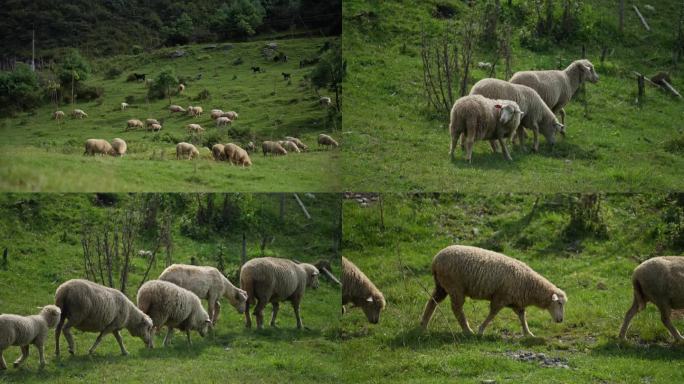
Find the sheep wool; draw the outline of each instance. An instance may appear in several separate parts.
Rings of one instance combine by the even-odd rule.
[[[50,328],[54,328],[60,319],[61,311],[59,308],[53,305],[47,305],[41,309],[40,314],[29,316],[23,316],[8,314],[4,314],[0,315],[0,370],[8,369],[3,354],[4,350],[11,346],[17,346],[21,347],[22,354],[13,364],[15,368],[19,367],[28,357],[30,344],[35,345],[38,350],[39,356],[40,368],[44,367],[46,363],[44,356],[44,346]]]
[[[370,323],[377,324],[379,321],[381,311],[385,308],[386,302],[383,294],[363,272],[354,264],[345,257],[342,257],[342,304],[344,313],[346,304],[351,304],[362,309],[367,318]]]

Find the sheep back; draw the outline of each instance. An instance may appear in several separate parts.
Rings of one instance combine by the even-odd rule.
[[[161,280],[150,280],[141,286],[138,292],[137,297],[138,308],[149,316],[152,320],[155,327],[168,326],[185,330],[204,330],[210,321],[209,315],[204,309],[198,296],[191,291],[170,282]]]

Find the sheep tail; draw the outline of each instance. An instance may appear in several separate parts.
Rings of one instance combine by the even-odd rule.
[[[633,280],[634,296],[634,301],[638,306],[638,311],[640,311],[644,309],[646,305],[646,300],[640,282],[636,279]]]

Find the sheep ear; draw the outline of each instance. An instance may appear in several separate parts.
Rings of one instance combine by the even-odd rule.
[[[372,297],[368,297],[366,300],[366,302],[373,302],[373,297],[371,296]]]
[[[559,301],[559,299],[558,295],[554,293],[552,296],[552,301],[554,302]]]

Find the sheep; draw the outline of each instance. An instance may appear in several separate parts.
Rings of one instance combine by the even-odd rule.
[[[298,147],[293,141],[288,140],[284,140],[282,141],[278,141],[278,142],[282,147],[288,151],[298,153],[302,152],[301,151]]]
[[[199,157],[199,152],[196,147],[192,144],[184,142],[179,142],[176,147],[176,159],[181,159],[181,158],[190,160],[191,159]]]
[[[492,100],[479,95],[470,95],[459,98],[453,105],[450,116],[450,126],[451,142],[449,154],[452,160],[454,159],[454,150],[459,139],[462,135],[466,153],[466,161],[471,162],[473,145],[475,140],[488,140],[492,143],[497,139],[501,145],[505,160],[513,160],[503,139],[512,137],[520,123],[523,113],[517,103],[507,100]],[[493,149],[496,153],[496,147],[492,144]]]
[[[203,108],[199,106],[190,106],[187,108],[187,112],[189,116],[196,117],[200,117],[203,112]]]
[[[319,102],[320,105],[323,106],[328,107],[332,105],[332,101],[330,97],[320,97]]]
[[[220,117],[216,119],[216,124],[217,128],[222,126],[226,126],[231,124],[233,122],[227,117]]]
[[[186,124],[186,129],[188,132],[201,133],[205,131],[205,129],[198,124],[188,124],[187,126]]]
[[[238,118],[238,113],[234,111],[228,111],[230,112],[226,112],[222,113],[221,117],[228,117],[231,121],[233,120],[237,120]]]
[[[88,115],[83,110],[79,109],[74,109],[72,112],[72,117],[75,118],[81,119],[84,117],[88,117]]]
[[[632,275],[632,283],[634,294],[633,303],[625,316],[619,335],[620,339],[625,339],[627,330],[632,319],[637,313],[644,309],[648,302],[654,303],[659,309],[662,322],[676,341],[683,342],[684,338],[674,326],[671,320],[672,310],[684,309],[684,272],[684,257],[679,256],[662,256],[652,258],[640,264],[634,271]]]
[[[145,120],[145,127],[149,127],[153,124],[160,124],[160,123],[157,119],[149,118]]]
[[[137,119],[130,119],[127,121],[127,125],[126,130],[131,129],[139,128],[143,128],[143,122]]]
[[[35,345],[38,350],[39,356],[40,367],[44,369],[46,362],[44,356],[44,347],[48,334],[49,329],[54,328],[60,319],[61,311],[59,308],[53,305],[47,305],[41,309],[40,314],[29,316],[21,316],[9,314],[4,314],[0,315],[0,370],[8,369],[3,354],[4,350],[10,346],[19,346],[21,350],[22,354],[13,364],[15,368],[19,367],[28,357],[30,344]]]
[[[223,115],[223,111],[219,110],[212,110],[210,115],[212,120],[216,120],[217,119]]]
[[[119,138],[115,138],[114,140],[113,138],[111,145],[113,149],[112,154],[112,155],[117,156],[121,156],[122,158],[125,154],[127,150],[127,145],[125,141]]]
[[[127,104],[129,103],[123,102],[120,104],[121,110],[122,111],[123,111],[128,107],[131,105]]]
[[[320,148],[321,144],[327,148],[331,146],[333,147],[337,147],[339,146],[338,142],[334,140],[331,136],[324,134],[319,134],[318,139],[318,144]]]
[[[421,322],[422,328],[426,329],[436,307],[448,294],[451,298],[451,307],[464,332],[468,334],[473,334],[463,311],[463,306],[466,297],[490,301],[490,312],[479,328],[480,336],[484,333],[485,328],[502,308],[509,307],[518,315],[524,334],[533,337],[528,327],[524,310],[529,304],[548,310],[555,323],[563,322],[564,308],[567,298],[565,293],[524,263],[499,253],[471,246],[452,245],[441,250],[434,258],[432,264],[432,272],[435,283],[435,288],[425,307]]]
[[[233,159],[234,155],[240,147],[233,143],[228,143],[224,145],[224,155],[226,159],[227,160],[231,162],[231,164],[233,163]]]
[[[98,336],[89,350],[89,354],[93,353],[105,335],[109,333],[113,334],[119,345],[122,355],[128,355],[120,334],[121,329],[126,328],[132,336],[141,338],[147,347],[152,348],[152,331],[153,323],[151,318],[138,309],[133,302],[118,290],[111,288],[83,279],[72,279],[60,285],[57,289],[55,295],[55,305],[61,309],[61,317],[55,331],[55,353],[58,358],[60,354],[60,335],[63,330],[68,346],[69,354],[75,354],[74,341],[71,332],[72,327],[85,332],[99,332]]]
[[[87,155],[94,156],[95,154],[106,155],[114,155],[114,150],[112,146],[108,141],[101,139],[88,139],[85,143],[85,150],[83,155]]]
[[[552,110],[554,114],[560,114],[562,124],[565,124],[565,113],[564,106],[568,104],[581,85],[586,81],[593,83],[597,83],[599,79],[598,75],[595,71],[593,64],[588,60],[583,59],[574,61],[565,70],[524,71],[516,72],[509,81],[512,83],[525,85],[533,89],[537,92],[548,107]]]
[[[471,90],[470,95],[480,95],[492,99],[498,99],[511,100],[516,102],[521,110],[525,113],[521,120],[521,123],[516,134],[519,138],[520,144],[524,146],[524,137],[525,135],[523,127],[533,130],[534,136],[534,151],[538,151],[539,141],[538,137],[540,130],[550,144],[555,144],[555,134],[558,132],[565,136],[565,127],[558,120],[534,89],[523,85],[507,83],[506,81],[490,78],[478,81]]]
[[[162,129],[162,125],[160,124],[151,124],[148,128],[148,130],[155,132],[157,132],[161,130]]]
[[[180,106],[178,105],[170,105],[169,108],[170,113],[183,113],[187,111]]]
[[[264,141],[262,144],[262,148],[263,154],[265,157],[267,153],[271,153],[273,155],[287,155],[287,150],[284,149],[278,142],[270,141]]]
[[[375,324],[379,323],[380,313],[384,308],[386,304],[383,294],[363,272],[354,264],[346,258],[342,256],[342,302],[343,314],[345,311],[345,305],[349,303],[362,309],[370,323]]]
[[[291,301],[294,311],[298,330],[302,328],[302,322],[300,314],[300,304],[306,288],[318,289],[319,283],[318,278],[319,272],[315,266],[305,263],[297,264],[293,261],[281,258],[263,257],[249,260],[242,267],[240,273],[240,287],[247,292],[248,297],[245,310],[245,326],[251,329],[251,319],[248,306],[256,304],[254,311],[258,329],[263,329],[263,310],[267,303],[272,303],[272,315],[270,325],[274,328],[280,301]]]
[[[301,151],[305,151],[308,150],[308,146],[304,144],[301,140],[295,137],[290,136],[286,136],[285,139],[290,141],[294,142]]]
[[[152,319],[153,325],[157,330],[166,325],[168,329],[163,345],[167,346],[171,339],[175,327],[186,332],[187,342],[191,345],[190,331],[195,330],[204,338],[212,323],[208,314],[203,307],[199,298],[196,294],[171,282],[160,280],[150,280],[143,284],[137,292],[137,307]]]
[[[59,110],[60,111],[55,111],[52,116],[54,120],[58,121],[58,122],[62,121],[65,117],[65,113],[63,111]]]
[[[232,162],[237,165],[241,165],[244,169],[244,167],[248,167],[252,165],[251,159],[247,151],[239,147],[238,147],[233,154],[232,161]]]
[[[477,67],[477,68],[485,70],[491,70],[492,66],[492,64],[488,62],[478,62]]]
[[[213,158],[217,161],[221,161],[226,160],[226,157],[224,151],[224,147],[226,147],[222,144],[218,143],[214,145],[213,145],[211,149]]]
[[[219,270],[213,267],[205,266],[199,266],[180,264],[173,264],[165,269],[159,277],[159,279],[173,283],[192,292],[200,298],[208,300],[208,312],[213,325],[215,325],[219,317],[221,306],[219,300],[224,296],[234,308],[241,314],[245,311],[245,307],[247,299],[247,293],[243,290],[234,286]]]
[[[178,88],[178,92],[179,94],[183,92],[185,89],[186,88],[184,84],[180,83],[182,84],[179,84]]]

